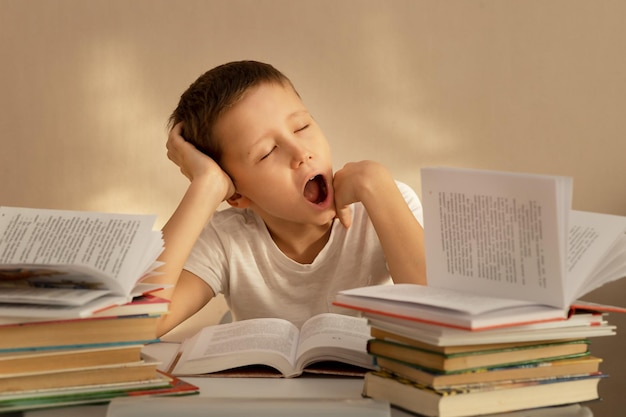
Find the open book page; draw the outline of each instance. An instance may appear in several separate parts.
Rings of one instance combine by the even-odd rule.
[[[568,259],[568,279],[573,285],[568,289],[567,296],[571,302],[591,291],[607,283],[626,276],[626,217],[595,213],[571,211],[570,216],[570,229]]]
[[[366,349],[367,340],[371,338],[369,327],[365,318],[330,313],[326,313],[315,316],[304,323],[300,330],[300,338],[297,356],[297,369],[302,369],[311,363],[324,360],[331,361],[338,361],[371,369],[373,361]]]
[[[423,168],[422,173],[422,197],[424,215],[427,267],[430,286],[460,290],[498,297],[523,299],[565,308],[569,302],[565,297],[565,260],[567,240],[567,219],[571,204],[571,178],[563,177],[445,168]]]
[[[0,292],[0,303],[21,304],[40,304],[57,305],[80,306],[85,304],[109,293],[109,291],[105,290],[72,289],[58,288],[49,288],[43,291],[39,288],[23,287],[9,287],[7,288],[2,288],[2,292]]]
[[[66,274],[80,275],[82,283],[89,287],[100,288],[100,283],[107,281],[104,287],[119,295],[128,295],[137,281],[154,263],[163,248],[160,232],[151,230],[156,216],[20,208],[0,207],[0,264],[3,271],[29,272],[43,276],[49,273],[45,278],[37,278],[43,282],[56,282],[67,279]]]
[[[334,304],[338,306],[354,309],[367,313],[375,313],[404,319],[410,321],[416,321],[471,330],[480,330],[546,320],[561,320],[567,317],[567,310],[526,301],[479,295],[464,291],[411,284],[395,284],[364,287],[340,291],[337,295]]]
[[[360,307],[366,309],[387,311],[399,315],[409,315],[414,310],[416,314],[442,311],[445,315],[475,316],[513,307],[521,307],[535,304],[534,303],[521,300],[508,299],[501,297],[492,297],[455,290],[411,284],[401,284],[360,287],[341,291],[336,296],[336,304]],[[421,310],[422,306],[427,309]]]
[[[65,319],[82,318],[91,316],[95,313],[109,308],[113,306],[124,304],[128,301],[128,297],[124,296],[110,295],[104,295],[80,305],[76,305],[76,303],[65,303],[66,301],[73,300],[72,294],[67,294],[58,300],[58,304],[48,304],[45,296],[42,300],[42,304],[36,304],[31,302],[18,304],[14,303],[0,302],[0,316],[25,319],[47,320],[52,319]],[[41,288],[39,293],[45,293],[45,289]]]
[[[297,349],[298,331],[296,326],[286,320],[266,318],[268,319],[253,319],[218,325],[205,327],[181,345],[181,355],[173,370],[174,375],[193,375],[216,372],[237,367],[264,364],[275,368],[286,376],[292,376],[298,373],[294,371],[293,366]]]

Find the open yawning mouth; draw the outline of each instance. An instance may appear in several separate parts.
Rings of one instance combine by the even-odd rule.
[[[309,201],[315,204],[319,204],[323,203],[326,199],[328,195],[328,188],[324,178],[321,174],[309,179],[309,180],[305,186],[304,193],[305,198]]]

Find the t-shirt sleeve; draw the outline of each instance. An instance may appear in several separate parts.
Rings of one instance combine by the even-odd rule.
[[[225,291],[225,286],[227,286],[228,266],[224,243],[211,223],[209,223],[203,230],[195,244],[184,266],[184,269],[194,274],[203,280],[209,285],[216,295]]]
[[[406,184],[396,180],[396,183],[407,204],[422,227],[423,227],[423,208],[420,200],[415,191],[411,187]]]

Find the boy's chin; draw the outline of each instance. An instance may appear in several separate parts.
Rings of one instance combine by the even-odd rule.
[[[314,224],[321,227],[331,225],[336,217],[336,213],[333,206],[322,212],[317,213],[311,220],[311,224]]]

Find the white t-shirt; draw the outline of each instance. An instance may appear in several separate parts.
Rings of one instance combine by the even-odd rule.
[[[187,261],[185,268],[208,283],[216,295],[222,292],[235,320],[265,317],[277,317],[287,319],[299,327],[307,319],[317,314],[330,311],[348,313],[331,305],[337,292],[344,289],[381,284],[392,283],[378,238],[362,203],[354,203],[352,207],[353,222],[348,230],[335,219],[329,240],[312,264],[300,264],[287,257],[274,243],[262,219],[250,210],[230,208],[216,212],[202,232]],[[413,213],[421,224],[423,220],[422,206],[415,192],[405,184],[397,182],[399,188]]]

